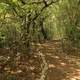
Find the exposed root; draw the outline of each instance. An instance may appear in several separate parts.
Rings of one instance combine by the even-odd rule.
[[[42,68],[41,76],[40,79],[35,79],[38,80],[45,80],[48,68],[48,65],[45,58],[45,55],[39,51],[39,54],[37,55],[40,55],[42,59],[43,62],[41,66]]]

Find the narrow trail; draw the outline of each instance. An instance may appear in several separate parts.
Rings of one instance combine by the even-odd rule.
[[[48,67],[47,76],[45,80],[80,80],[80,59],[78,58],[67,55],[64,53],[62,51],[60,42],[48,42],[44,44],[42,44],[42,48],[41,49],[46,58],[47,64],[48,62]]]

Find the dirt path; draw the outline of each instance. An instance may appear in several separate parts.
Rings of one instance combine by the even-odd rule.
[[[50,42],[48,43],[42,44],[42,51],[45,55],[48,65],[48,68],[46,80],[80,80],[80,59],[78,58],[72,57],[67,55],[63,53],[62,52],[61,48],[59,43]]]
[[[59,42],[47,42],[43,44],[36,45],[33,56],[30,56],[30,58],[24,54],[25,55],[22,55],[15,57],[15,60],[10,62],[11,63],[8,63],[4,68],[3,65],[3,59],[0,55],[0,59],[2,59],[2,63],[1,61],[0,64],[0,80],[45,80],[43,79],[47,80],[80,80],[80,58],[69,56],[71,55],[66,55],[66,54],[62,52],[61,43]],[[3,72],[1,72],[2,68],[3,66]],[[4,52],[6,52],[5,49]],[[44,64],[43,65],[43,66],[40,65]],[[4,58],[5,56],[3,55]],[[46,74],[47,72],[47,76]],[[46,79],[45,78],[46,76]]]

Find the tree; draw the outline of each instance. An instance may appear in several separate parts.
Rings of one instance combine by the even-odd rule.
[[[80,12],[79,14],[80,10],[79,0],[74,0],[72,1],[68,0],[64,0],[66,1],[62,1],[59,5],[59,10],[58,8],[59,14],[57,14],[57,17],[56,15],[58,22],[59,20],[58,24],[59,22],[59,26],[60,24],[62,28],[63,26],[62,30],[63,28],[63,39],[64,37],[68,40],[63,44],[67,43],[69,43],[65,45],[67,46],[68,44],[68,48],[71,49],[74,47],[80,47],[78,45],[80,42],[80,37],[79,39],[80,33],[80,28],[79,30],[80,25],[79,27],[80,21],[79,23]]]
[[[38,0],[34,1],[30,0],[26,1],[22,0],[6,0],[4,1],[0,1],[1,4],[5,4],[6,9],[5,7],[5,9],[7,14],[5,16],[8,14],[9,15],[8,19],[10,20],[6,20],[7,18],[5,17],[4,19],[7,25],[8,25],[8,22],[12,27],[13,25],[13,20],[15,24],[16,22],[16,26],[15,27],[19,29],[16,30],[14,31],[16,32],[15,35],[17,37],[19,37],[15,39],[15,38],[13,39],[11,38],[12,34],[11,36],[7,34],[11,39],[10,41],[12,40],[11,44],[9,45],[17,44],[15,43],[17,40],[18,47],[19,45],[20,50],[24,51],[25,53],[30,51],[31,49],[30,50],[31,46],[31,43],[33,39],[33,36],[36,36],[31,33],[34,33],[35,27],[37,24],[36,22],[40,23],[39,24],[39,28],[35,28],[38,29],[40,28],[41,29],[41,33],[42,33],[45,40],[47,37],[47,35],[43,27],[44,26],[43,23],[44,19],[41,18],[42,15],[44,17],[44,14],[48,8],[50,9],[49,7],[55,3],[59,2],[57,1],[59,0],[54,0],[46,1],[47,0],[36,1]],[[12,31],[8,34],[11,34],[13,30],[11,27]],[[45,15],[49,15],[50,14],[45,14]],[[17,30],[18,30],[18,33],[17,34]],[[16,35],[18,34],[19,35],[18,36]],[[17,45],[13,46],[16,47],[16,46]],[[8,27],[7,29],[9,30]],[[39,18],[39,22],[38,20]],[[12,47],[11,45],[10,47]],[[3,6],[4,8],[4,5]]]

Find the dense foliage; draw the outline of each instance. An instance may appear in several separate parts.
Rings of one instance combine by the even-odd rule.
[[[80,0],[0,0],[0,79],[3,80],[80,80],[80,59],[77,58],[80,57]]]
[[[31,0],[0,0],[0,47],[9,48],[13,49],[17,51],[20,51],[24,53],[31,51],[31,46],[33,43],[40,42],[40,43],[45,41],[48,40],[62,39],[63,45],[67,43],[68,41],[69,45],[70,46],[79,47],[80,39],[80,24],[79,19],[80,15],[79,10],[80,12],[80,1],[78,0],[74,0],[72,1],[68,0],[62,1],[64,0],[33,0],[35,1]],[[67,42],[64,41],[64,37],[66,41],[67,39]]]

